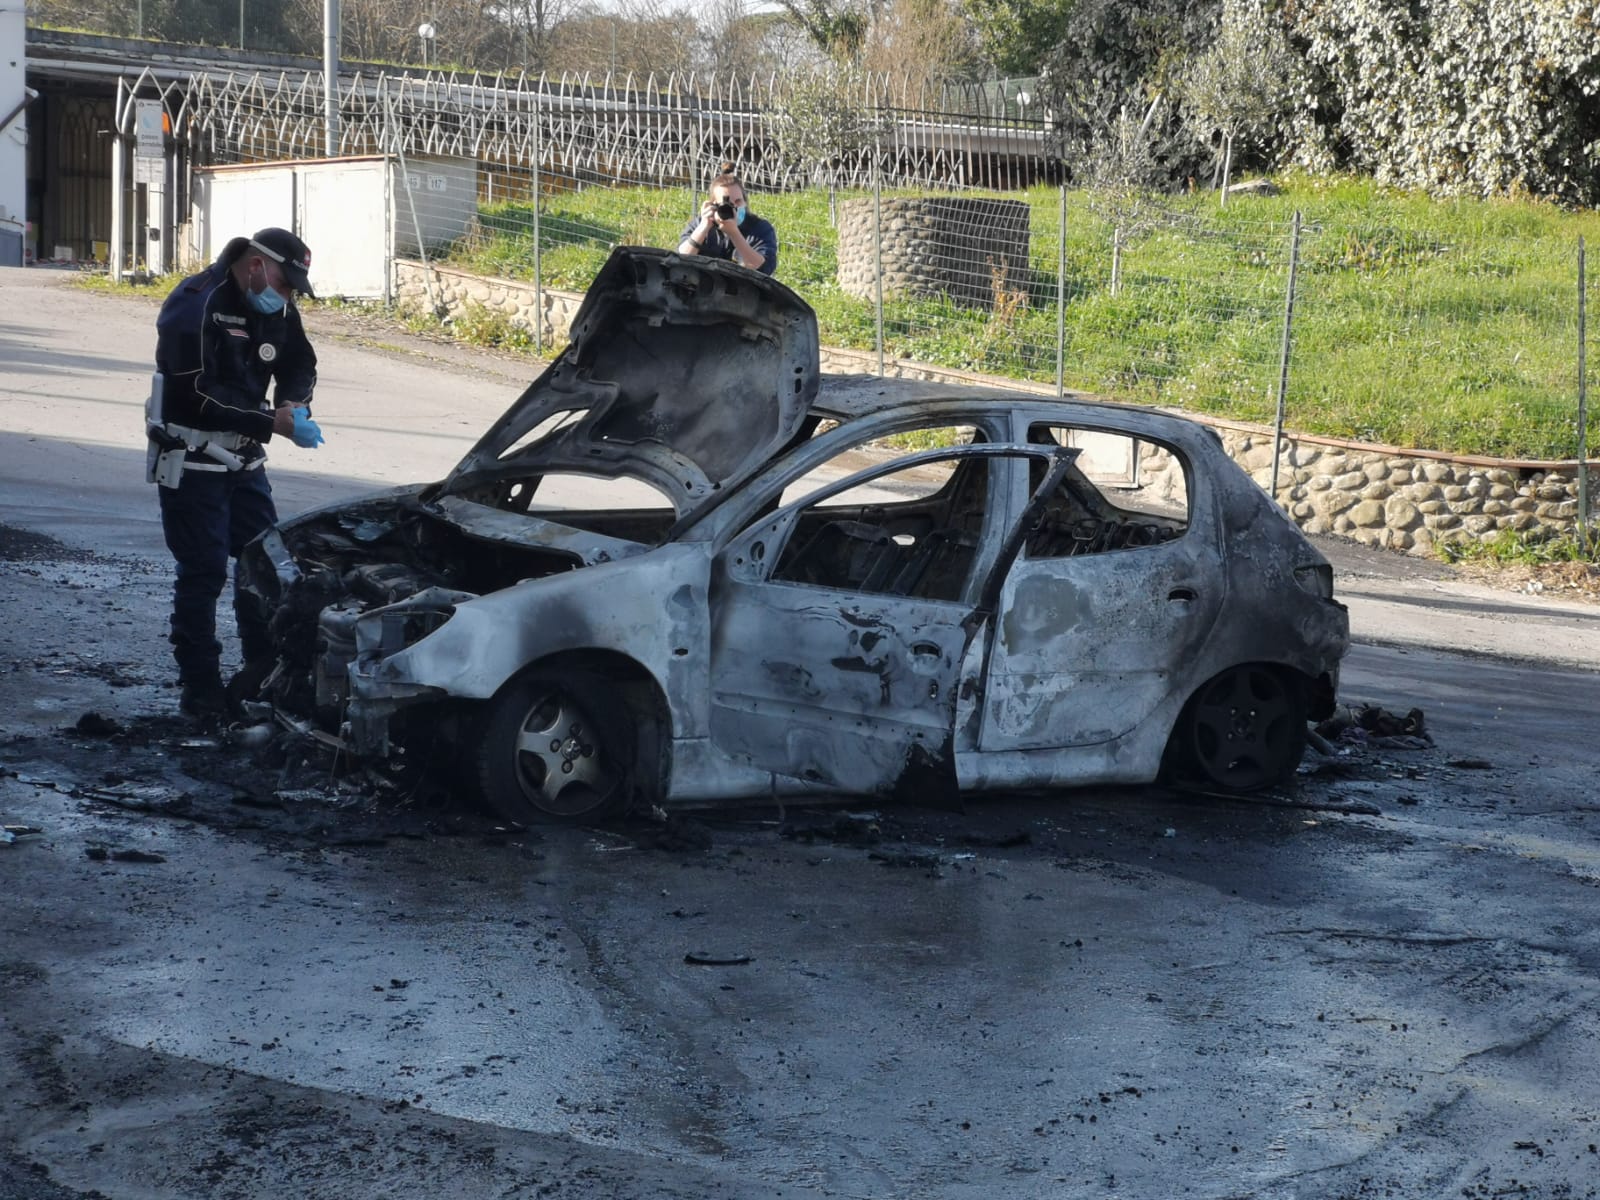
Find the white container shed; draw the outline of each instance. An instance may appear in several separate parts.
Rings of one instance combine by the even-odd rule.
[[[213,261],[230,238],[272,225],[293,230],[312,250],[312,282],[319,296],[392,300],[394,259],[446,246],[464,233],[477,212],[477,165],[460,159],[407,158],[405,172],[392,156],[346,158],[231,165],[196,169],[191,204],[191,228],[185,242],[195,264]]]

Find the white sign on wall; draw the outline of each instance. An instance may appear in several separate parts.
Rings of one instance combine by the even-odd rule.
[[[135,123],[136,142],[135,147],[135,158],[163,158],[165,153],[163,111],[162,101],[157,100],[137,100],[136,104]]]

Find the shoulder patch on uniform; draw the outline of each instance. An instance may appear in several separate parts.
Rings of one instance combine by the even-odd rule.
[[[221,312],[213,312],[212,317],[215,322],[227,325],[243,326],[247,324],[246,318],[232,315]]]

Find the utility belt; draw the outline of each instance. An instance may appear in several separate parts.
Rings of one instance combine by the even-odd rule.
[[[265,455],[257,441],[245,435],[233,432],[198,430],[164,420],[163,411],[164,376],[157,372],[152,378],[151,394],[146,403],[147,455],[147,481],[168,488],[179,488],[184,470],[220,472],[260,469],[265,461]]]

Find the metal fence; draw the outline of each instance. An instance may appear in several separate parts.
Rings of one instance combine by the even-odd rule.
[[[1059,169],[1048,153],[1049,131],[1044,119],[1022,116],[1013,96],[991,94],[982,88],[921,88],[872,74],[806,83],[783,77],[525,75],[436,73],[340,77],[337,130],[327,129],[321,74],[277,74],[195,76],[189,89],[184,134],[197,160],[211,164],[322,156],[331,142],[341,156],[383,152],[456,157],[481,163],[488,172],[536,172],[542,188],[628,183],[701,187],[721,161],[736,162],[753,187],[780,192],[824,180],[839,186],[864,186],[881,179],[912,186],[1008,186],[1054,175]],[[786,124],[773,118],[798,104],[802,87],[808,119]]]
[[[1595,457],[1600,429],[1580,430],[1578,247],[1575,239],[1481,233],[1446,244],[1437,235],[1338,216],[1268,212],[1168,211],[1124,227],[1092,197],[1045,188],[1022,194],[940,191],[820,190],[752,196],[752,207],[777,225],[781,243],[779,276],[806,296],[818,313],[825,343],[933,365],[1011,377],[1255,422],[1273,423],[1281,397],[1292,428],[1374,442],[1529,460]],[[581,291],[614,244],[676,246],[700,196],[684,188],[563,188],[534,193],[495,176],[467,229],[429,253],[477,272]],[[1015,256],[996,248],[977,200],[1021,207]],[[419,191],[407,199],[426,215],[431,196]]]
[[[825,344],[1230,417],[1377,442],[1530,461],[1588,459],[1600,452],[1600,433],[1587,418],[1579,234],[1600,235],[1600,217],[1344,197],[1337,186],[1311,197],[1237,196],[1219,208],[1214,193],[1179,197],[1071,192],[1061,189],[1046,124],[981,94],[907,94],[867,78],[806,101],[819,128],[835,130],[833,149],[801,160],[788,151],[775,117],[791,97],[784,81],[636,80],[431,76],[341,81],[339,151],[446,163],[478,180],[475,201],[449,237],[435,237],[422,251],[472,270],[580,292],[615,244],[676,245],[718,163],[732,160],[781,239],[779,275],[817,308]],[[321,155],[324,136],[320,77],[195,80],[182,126],[194,161],[248,161]],[[427,188],[408,187],[398,211],[424,229],[450,223]]]

